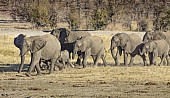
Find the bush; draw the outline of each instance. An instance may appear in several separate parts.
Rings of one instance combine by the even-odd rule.
[[[50,4],[48,0],[42,0],[41,3],[31,2],[22,4],[17,6],[16,8],[17,9],[12,12],[14,13],[18,13],[17,14],[17,15],[21,21],[31,22],[36,24],[36,26],[47,26],[47,24],[50,24],[50,26],[55,26],[56,24],[56,16],[55,14],[57,13],[51,12],[55,10],[52,10]],[[16,14],[13,14],[15,15],[16,15]]]
[[[91,24],[92,23],[95,30],[96,30],[100,29],[105,26],[109,23],[108,20],[108,15],[106,10],[98,9],[94,11],[94,15],[93,13]]]

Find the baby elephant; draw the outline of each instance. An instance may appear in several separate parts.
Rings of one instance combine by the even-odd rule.
[[[61,63],[62,61],[63,66],[65,67],[67,66],[65,66],[67,62],[68,63],[70,64],[73,69],[74,67],[74,66],[71,62],[69,56],[69,52],[66,50],[62,50],[64,51],[61,51],[60,57],[58,59]]]
[[[152,61],[155,66],[156,64],[155,58],[156,59],[158,57],[162,58],[161,59],[161,61],[159,65],[162,65],[164,60],[166,59],[167,63],[168,66],[169,62],[169,59],[168,61],[169,56],[169,52],[170,48],[169,44],[163,39],[159,40],[157,40],[149,42],[144,45],[142,50],[141,53],[142,54],[146,53],[144,52],[152,53],[153,58]]]

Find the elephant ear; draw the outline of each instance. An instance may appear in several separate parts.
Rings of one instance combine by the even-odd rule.
[[[47,41],[43,40],[45,39],[39,38],[35,40],[34,40],[32,44],[31,53],[34,53],[40,50],[46,45]]]
[[[166,39],[166,37],[163,33],[159,32],[160,33],[156,33],[153,38],[155,40]]]
[[[154,51],[157,47],[157,43],[154,41],[150,43],[149,48],[149,52],[150,52]]]
[[[60,33],[61,32],[57,29],[53,29],[50,34],[54,35],[55,37],[59,39]]]
[[[22,43],[24,39],[26,36],[26,35],[21,34],[19,35],[15,38],[14,39],[14,44],[17,48],[21,49],[22,45]]]
[[[86,37],[86,38],[83,39],[82,43],[82,47],[81,51],[83,52],[92,47],[92,40]]]
[[[129,37],[125,37],[125,38],[122,36],[119,37],[120,43],[120,45],[124,46],[128,43],[130,38]]]

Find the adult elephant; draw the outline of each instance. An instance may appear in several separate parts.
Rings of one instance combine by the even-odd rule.
[[[21,63],[19,67],[18,73],[21,73],[22,69],[24,65],[25,57],[25,55],[21,55],[22,51],[22,46],[24,38],[25,39],[27,39],[28,43],[32,43],[35,39],[39,38],[41,36],[35,36],[25,37],[27,36],[23,34],[19,34],[18,36],[14,38],[14,44],[18,49],[19,47],[21,59]],[[31,50],[27,50],[27,52],[29,51]],[[29,47],[30,47],[30,46],[29,45]]]
[[[81,31],[78,31],[72,32],[65,28],[56,28],[58,29],[53,29],[51,32],[52,35],[56,36],[56,38],[58,38],[61,44],[61,50],[64,51],[62,50],[66,50],[69,52],[69,56],[71,59],[71,53],[73,53],[74,42],[81,36],[82,37],[87,36],[91,36],[90,33]],[[79,66],[81,61],[80,59],[81,53],[78,52],[78,58],[76,62],[76,64],[79,64]],[[74,59],[74,53],[72,56],[72,59]]]
[[[153,30],[149,30],[148,32],[147,30],[143,37],[143,43],[146,43],[154,40],[158,40],[163,39],[167,41],[170,46],[170,33],[166,32],[157,31]],[[153,57],[152,52],[148,54],[149,56],[150,65],[151,64],[153,64],[152,60],[153,62],[152,58],[153,59],[152,55]]]
[[[87,36],[83,37],[79,38],[81,39],[76,40],[74,47],[74,54],[76,54],[79,50],[82,54],[83,52],[83,67],[85,68],[87,64],[87,58],[90,56],[92,56],[94,62],[94,66],[97,66],[99,58],[101,58],[103,61],[104,65],[106,65],[106,61],[104,56],[105,48],[103,41],[100,37],[94,36]]]
[[[27,76],[31,76],[31,72],[32,72],[34,67],[36,68],[38,76],[39,74],[40,76],[41,72],[39,64],[40,60],[50,61],[51,62],[50,71],[49,73],[53,73],[54,68],[54,64],[59,56],[60,56],[61,47],[60,43],[56,37],[50,34],[45,34],[47,35],[44,35],[36,39],[31,43],[29,43],[28,39],[24,39],[22,45],[21,57],[22,56],[24,56],[29,49],[32,54],[31,57],[31,61],[29,69],[27,73],[26,74]]]
[[[146,64],[146,60],[145,55],[140,55],[140,54],[139,49],[140,49],[144,46],[143,45],[141,38],[137,35],[133,33],[131,34],[122,33],[118,33],[114,35],[111,40],[111,44],[110,48],[112,56],[113,57],[115,61],[115,65],[120,65],[119,61],[118,57],[119,59],[119,57],[122,53],[123,50],[124,52],[124,65],[127,65],[127,57],[129,53],[131,57],[129,65],[133,65],[134,57],[137,55],[139,55],[142,57],[144,64],[145,66]],[[114,50],[117,46],[117,52],[115,57]]]

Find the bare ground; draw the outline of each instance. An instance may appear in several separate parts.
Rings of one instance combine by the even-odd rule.
[[[48,75],[46,71],[42,72],[46,73],[41,76],[25,77],[24,72],[21,74],[17,74],[13,68],[7,71],[0,74],[1,79],[0,80],[0,97],[3,98],[46,98],[69,97],[85,97],[89,98],[90,97],[113,98],[164,98],[168,98],[170,94],[170,77],[168,74],[170,71],[169,66],[161,66],[163,67],[155,66],[133,66],[129,67],[121,66],[112,67],[114,66],[110,66],[106,67],[89,68],[81,69],[71,69],[69,68],[61,71],[57,71],[53,74]],[[10,64],[3,67],[11,68]]]

